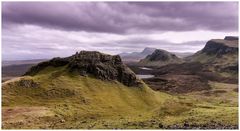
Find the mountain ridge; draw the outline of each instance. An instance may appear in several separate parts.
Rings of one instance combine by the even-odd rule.
[[[176,56],[176,55],[169,52],[165,50],[160,49],[156,49],[153,53],[144,58],[145,59],[140,60],[138,64],[142,66],[161,66],[166,65],[172,63],[181,63],[182,61],[181,59]]]
[[[148,55],[152,53],[157,49],[155,48],[145,47],[147,48],[145,48],[140,52],[125,53],[121,53],[119,54],[123,60],[124,61],[138,61]]]
[[[222,73],[226,73],[229,75],[237,75],[238,73],[238,38],[229,36],[222,39],[213,39],[208,41],[203,49],[197,52],[191,56],[187,57],[185,60],[189,62],[201,62],[201,63],[206,65],[206,69],[207,68],[210,70]]]
[[[35,66],[27,72],[24,76],[4,82],[2,86],[2,124],[2,129],[107,129],[197,129],[238,129],[238,86],[235,81],[232,83],[226,83],[223,78],[216,81],[209,78],[214,78],[211,70],[204,70],[205,64],[199,62],[193,63],[182,63],[168,64],[169,60],[176,59],[175,55],[169,52],[161,50],[154,50],[157,52],[148,58],[154,61],[166,62],[165,66],[151,68],[150,72],[155,72],[154,77],[140,80],[141,86],[136,86],[135,74],[130,71],[123,63],[119,55],[113,56],[94,51],[90,52],[86,51],[78,52],[71,56],[64,58],[55,58],[41,63]],[[227,55],[231,60],[224,59],[227,63],[232,60],[234,54],[228,52]],[[219,58],[225,58],[226,54],[222,54]],[[212,58],[217,58],[215,54]],[[219,51],[221,53],[226,51]],[[128,86],[137,87],[132,88]]]
[[[147,47],[145,48],[140,52],[123,53],[117,54],[120,55],[123,61],[126,62],[137,62],[144,58],[148,55],[152,54],[157,48],[153,48]],[[195,53],[192,52],[170,52],[181,58],[183,58],[191,55]]]

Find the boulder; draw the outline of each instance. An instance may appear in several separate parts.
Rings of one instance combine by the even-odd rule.
[[[31,88],[35,88],[39,87],[39,84],[30,79],[31,80],[25,79],[20,79],[22,80],[18,81],[18,85],[21,87]]]

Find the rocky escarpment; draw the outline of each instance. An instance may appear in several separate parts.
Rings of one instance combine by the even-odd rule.
[[[181,59],[176,56],[176,55],[166,51],[164,50],[159,49],[155,50],[151,55],[149,55],[144,59],[140,60],[139,64],[143,66],[161,66],[172,63],[181,63],[182,61]]]
[[[227,36],[223,39],[226,40],[238,40],[238,37],[236,36]]]
[[[122,83],[127,86],[138,86],[140,83],[133,72],[126,66],[123,64],[119,55],[112,56],[95,51],[82,51],[78,53],[69,57],[63,58],[53,58],[52,60],[43,62],[38,64],[38,65],[32,67],[29,71],[24,74],[27,75],[34,75],[38,73],[40,71],[49,66],[57,67],[62,66],[66,66],[69,72],[76,72],[80,75],[83,76],[92,75],[97,78],[103,80],[116,80]]]
[[[206,54],[209,55],[216,54],[214,55],[219,56],[229,53],[234,53],[238,52],[238,40],[234,40],[227,37],[223,40],[217,39],[208,41],[206,44],[207,45],[203,48],[201,52]],[[228,40],[229,39],[231,40]]]
[[[213,39],[207,42],[204,48],[186,59],[187,60],[191,62],[200,62],[206,65],[207,69],[210,70],[220,72],[231,73],[229,74],[237,75],[238,71],[238,38],[236,37],[228,36],[223,39]]]
[[[214,56],[219,57],[217,58],[224,56],[224,55],[233,54],[238,54],[238,38],[236,37],[232,37],[228,36],[223,39],[213,39],[207,42],[204,48],[193,55],[187,58],[188,59],[192,61],[204,61],[204,57],[203,55]],[[207,57],[206,59],[212,57]]]

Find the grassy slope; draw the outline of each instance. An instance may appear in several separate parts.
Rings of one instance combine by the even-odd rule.
[[[236,125],[238,122],[238,93],[233,90],[239,87],[237,86],[239,85],[232,84],[228,84],[212,82],[209,82],[210,86],[211,85],[212,89],[207,91],[194,92],[182,95],[178,95],[178,98],[184,101],[188,101],[189,103],[186,107],[191,106],[189,107],[194,107],[187,110],[190,110],[188,111],[183,113],[177,119],[174,115],[171,119],[170,123],[172,122],[176,122],[176,120],[181,121],[186,121],[195,125],[196,121],[201,124],[214,122],[219,123],[223,123],[227,125]]]
[[[220,58],[219,58],[215,55],[208,55],[204,53],[199,53],[198,51],[198,53],[194,55],[191,57],[191,61],[197,61],[203,63],[212,63],[213,66],[209,67],[208,69],[214,72],[216,71],[215,67],[220,66],[218,67],[224,68],[235,64],[238,63],[238,53],[230,54],[226,54],[224,55]],[[218,72],[224,77],[238,77],[238,74],[235,72]]]
[[[24,79],[31,79],[40,84],[40,87],[34,88],[19,87],[17,82],[4,83],[3,88],[3,128],[79,128],[152,128],[159,128],[159,125],[171,125],[176,123],[181,125],[186,121],[197,123],[206,123],[210,121],[217,121],[228,124],[237,125],[237,93],[230,90],[223,95],[230,93],[229,95],[232,100],[224,102],[220,104],[215,104],[221,102],[223,98],[219,96],[212,95],[208,96],[202,96],[202,92],[183,95],[176,95],[174,96],[159,92],[153,91],[145,85],[141,88],[133,87],[127,87],[115,81],[110,82],[106,81],[102,81],[91,77],[83,77],[73,74],[66,73],[65,67],[53,68],[49,67],[33,77],[24,77]],[[216,86],[213,82],[213,91],[217,87],[224,86],[221,84]]]
[[[207,63],[215,61],[213,62],[215,63],[225,65],[229,64],[230,63],[237,63],[238,61],[238,53],[230,54],[226,54],[224,55],[220,58],[215,58],[218,56],[214,55],[208,55],[204,53],[199,53],[195,54],[193,57],[192,55],[191,61],[198,61],[202,63]]]

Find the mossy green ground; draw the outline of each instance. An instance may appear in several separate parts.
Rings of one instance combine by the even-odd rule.
[[[212,63],[212,66],[209,66],[208,69],[214,72],[215,72],[215,71],[219,73],[219,71],[216,71],[215,67],[223,67],[221,68],[227,67],[232,65],[236,65],[238,62],[238,53],[228,54],[226,54],[220,57],[220,58],[216,55],[208,55],[204,53],[199,53],[195,54],[192,58],[191,61],[196,61],[202,63]],[[238,77],[238,73],[235,71],[231,71],[225,72],[221,71],[220,75],[224,76],[225,77],[236,77],[234,78]]]
[[[238,125],[238,93],[232,90],[238,87],[235,85],[209,82],[213,88],[209,91],[196,92],[185,94],[172,95],[161,92],[152,91],[146,84],[141,87],[127,87],[116,81],[101,81],[90,76],[86,77],[79,76],[74,73],[66,73],[65,67],[54,68],[49,67],[33,77],[28,76],[19,79],[32,79],[41,86],[34,88],[21,87],[17,84],[17,80],[3,84],[2,92],[3,128],[6,129],[12,128],[17,129],[27,128],[36,129],[40,128],[43,129],[90,129],[141,129],[145,128],[149,129],[162,128],[166,126],[176,124],[181,125],[187,122],[201,124],[208,123],[213,121],[225,124]],[[225,90],[223,91],[216,91],[218,90]]]

